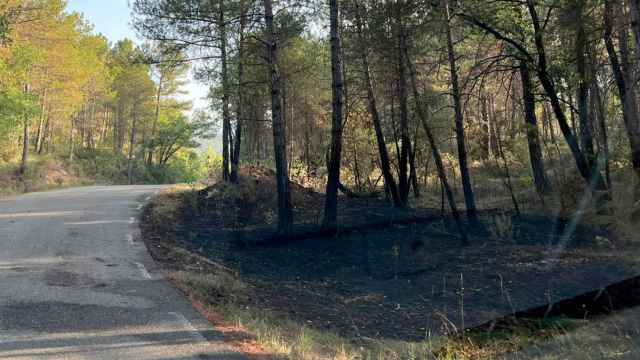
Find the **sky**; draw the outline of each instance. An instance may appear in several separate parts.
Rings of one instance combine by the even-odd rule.
[[[95,32],[103,34],[109,41],[114,43],[125,38],[131,39],[138,43],[142,43],[143,39],[137,36],[131,25],[131,10],[129,6],[129,0],[68,0],[67,10],[83,14],[86,20],[95,26]],[[207,107],[207,102],[203,99],[207,94],[207,87],[197,82],[190,76],[189,82],[185,89],[188,93],[187,98],[194,103],[194,108],[203,108]]]

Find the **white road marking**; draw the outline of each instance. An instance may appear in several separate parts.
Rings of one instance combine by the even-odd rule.
[[[133,236],[132,234],[127,234],[125,237],[126,241],[131,245],[134,245]]]
[[[130,217],[129,222],[129,224],[133,224],[136,223],[136,219],[134,217]]]
[[[135,264],[145,279],[151,279],[151,276],[147,270],[144,266],[144,265],[138,262],[135,262]]]
[[[28,218],[41,217],[60,217],[77,215],[82,212],[76,211],[53,211],[49,212],[30,212],[10,213],[6,213],[0,214],[0,219]]]
[[[137,210],[141,210],[143,208],[143,204],[139,204],[137,207]]]
[[[151,196],[147,196],[145,199],[145,201],[147,201],[148,202],[151,198]]]
[[[130,221],[124,220],[99,220],[97,221],[74,222],[67,222],[63,224],[69,226],[80,225],[96,225],[105,224],[126,223],[130,223]]]
[[[169,312],[169,315],[173,316],[180,324],[190,332],[191,336],[195,341],[205,343],[209,343],[206,339],[191,323],[186,317],[180,313],[173,312]]]

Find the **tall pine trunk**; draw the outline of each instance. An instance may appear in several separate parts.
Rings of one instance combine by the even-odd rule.
[[[227,52],[227,34],[226,30],[224,1],[220,0],[219,3],[218,26],[220,41],[221,72],[222,90],[222,106],[223,128],[223,160],[222,177],[224,181],[228,181],[230,177],[229,169],[230,165],[230,146],[231,130],[229,108],[229,90],[228,75]]]
[[[576,62],[579,81],[577,94],[578,110],[578,116],[580,127],[580,140],[582,150],[590,167],[594,168],[596,161],[594,149],[592,130],[592,124],[589,114],[589,98],[590,74],[587,65],[587,46],[588,40],[584,24],[584,16],[583,12],[584,6],[584,0],[575,0],[574,8],[577,15],[576,20],[576,37],[575,48]]]
[[[580,146],[568,122],[559,98],[556,88],[548,71],[546,54],[543,39],[543,31],[541,27],[534,0],[527,0],[527,6],[531,18],[534,31],[534,40],[537,53],[537,62],[536,71],[539,79],[548,97],[560,129],[571,152],[579,172],[581,176],[595,193],[594,196],[606,191],[606,185],[599,170],[590,165],[580,148]]]
[[[632,167],[636,175],[636,181],[640,181],[640,119],[637,112],[637,105],[636,94],[630,67],[626,42],[626,29],[620,29],[621,38],[620,41],[620,59],[618,56],[613,39],[613,4],[612,0],[605,0],[604,15],[604,30],[603,34],[607,51],[618,91],[619,96],[622,103],[623,119],[630,145]],[[640,198],[640,186],[636,186],[635,193],[636,199]]]
[[[526,134],[533,177],[537,192],[541,195],[547,194],[551,190],[551,186],[546,175],[540,142],[536,115],[535,110],[535,97],[529,69],[525,61],[520,62],[520,73],[522,85],[524,115],[526,130]]]
[[[246,24],[246,19],[247,11],[245,2],[241,0],[240,5],[241,8],[238,47],[238,53],[237,57],[238,65],[237,73],[238,79],[238,89],[236,109],[236,124],[234,140],[231,159],[231,171],[230,178],[232,182],[237,183],[239,179],[239,169],[241,149],[242,139],[242,132],[245,102],[244,93],[245,89],[244,78],[244,35]]]
[[[638,0],[627,0],[629,7],[630,24],[633,32],[636,46],[636,57],[640,63],[640,11],[639,4]]]
[[[130,136],[130,141],[128,155],[127,173],[128,183],[131,184],[133,183],[134,169],[134,158],[136,141],[137,129],[138,112],[137,111],[137,100],[135,100],[132,111],[132,122]]]
[[[29,155],[29,134],[28,119],[24,116],[23,123],[23,135],[22,154],[19,172],[20,175],[24,175],[26,172],[28,163]]]
[[[467,216],[471,223],[477,223],[478,221],[475,200],[475,196],[473,191],[467,159],[467,155],[463,113],[462,108],[461,94],[459,85],[455,52],[450,24],[450,12],[448,0],[443,0],[445,15],[445,28],[447,44],[449,65],[450,67],[451,87],[455,116],[455,128],[457,144],[458,157],[467,212]]]
[[[30,144],[29,135],[29,120],[26,114],[23,117],[23,141],[21,163],[20,162],[19,173],[20,175],[24,175],[27,169],[29,156],[29,142]],[[24,84],[24,94],[28,94],[30,90],[28,84]]]
[[[401,201],[404,207],[407,205],[410,188],[410,181],[408,173],[409,159],[409,154],[411,147],[411,141],[409,136],[407,83],[404,57],[407,47],[405,30],[402,21],[402,6],[403,2],[396,2],[398,29],[398,62],[397,66],[398,80],[398,97],[400,109],[400,147],[398,163],[399,181],[399,192]]]
[[[362,18],[358,15],[356,19],[360,45],[359,49],[362,63],[365,83],[367,90],[367,96],[368,106],[375,132],[380,162],[380,166],[385,183],[385,187],[389,192],[391,196],[392,202],[395,207],[399,207],[403,206],[395,180],[391,171],[390,161],[386,143],[382,129],[380,114],[379,114],[371,77],[370,69],[367,52],[368,51],[363,34],[363,27]]]
[[[330,31],[331,53],[332,89],[332,125],[331,140],[330,159],[328,165],[328,177],[326,187],[326,192],[323,227],[334,230],[337,226],[337,198],[340,181],[343,123],[343,89],[342,58],[339,29],[339,15],[338,0],[329,0],[330,10]]]
[[[416,105],[417,113],[428,140],[432,154],[436,167],[437,172],[443,191],[443,198],[445,195],[449,205],[455,222],[459,232],[462,245],[469,245],[468,237],[463,223],[457,207],[453,193],[448,181],[445,167],[443,163],[442,158],[432,131],[428,123],[426,113],[420,100],[417,83],[415,67],[407,55],[406,59],[409,67],[412,88]],[[444,208],[444,198],[443,200],[443,210]]]
[[[263,0],[265,13],[266,31],[267,62],[270,82],[273,141],[276,170],[278,198],[278,230],[280,237],[288,238],[292,235],[293,219],[287,161],[285,128],[282,115],[281,82],[277,67],[278,61],[278,47],[274,24],[274,20],[273,9],[271,0]]]
[[[160,70],[160,75],[156,91],[156,95],[155,112],[150,136],[152,140],[151,141],[151,145],[149,149],[147,159],[147,163],[149,166],[153,165],[153,159],[154,151],[155,143],[154,145],[155,139],[155,134],[157,131],[158,122],[159,122],[160,113],[161,95],[163,90],[164,74],[162,70]]]

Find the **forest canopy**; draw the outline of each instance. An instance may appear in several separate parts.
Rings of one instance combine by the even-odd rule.
[[[162,61],[157,60],[158,44],[138,45],[127,39],[112,43],[94,31],[92,25],[80,14],[67,11],[64,0],[5,0],[0,3],[0,155],[3,163],[19,163],[16,175],[28,177],[31,158],[54,157],[81,168],[84,175],[99,181],[128,183],[196,180],[203,173],[196,163],[198,142],[210,132],[209,117],[191,117],[191,105],[180,96],[190,65],[179,61],[184,55],[178,52],[165,53]]]
[[[478,223],[477,208],[487,208],[496,198],[519,213],[524,204],[554,205],[557,211],[571,213],[583,200],[600,214],[613,214],[614,189],[626,199],[636,199],[624,205],[637,213],[640,170],[640,132],[636,88],[640,49],[640,26],[637,0],[631,0],[407,1],[265,1],[242,0],[216,1],[134,0],[134,25],[140,34],[171,49],[179,49],[200,62],[200,78],[211,81],[213,99],[221,115],[223,152],[222,179],[235,182],[240,163],[263,163],[276,168],[278,180],[280,231],[289,233],[292,221],[289,179],[326,189],[325,226],[335,227],[337,190],[357,195],[382,189],[393,206],[406,207],[425,198],[448,204],[457,220],[459,207],[473,225]]]

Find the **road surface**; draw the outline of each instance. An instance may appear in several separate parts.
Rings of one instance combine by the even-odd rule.
[[[159,275],[139,236],[137,217],[144,202],[161,187],[155,186],[110,186],[78,188],[26,195],[0,200],[0,359],[66,359],[130,359],[143,360],[180,359],[245,359],[221,341],[221,336],[195,311],[184,297]]]

